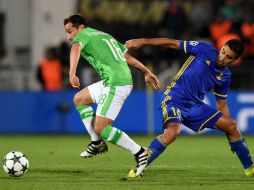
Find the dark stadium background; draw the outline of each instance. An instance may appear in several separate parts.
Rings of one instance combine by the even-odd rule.
[[[0,133],[85,133],[84,129],[74,108],[72,98],[75,91],[70,87],[68,79],[69,57],[70,44],[66,40],[63,25],[63,18],[75,12],[83,13],[86,17],[88,26],[102,30],[111,34],[123,44],[127,39],[146,37],[165,37],[188,40],[197,40],[209,42],[219,48],[221,41],[229,35],[234,35],[242,39],[245,45],[245,53],[243,59],[232,68],[232,77],[231,92],[228,97],[232,115],[238,122],[244,133],[254,133],[253,127],[254,121],[254,62],[254,16],[252,12],[254,5],[253,1],[247,0],[218,0],[214,1],[210,0],[105,0],[61,1],[5,0],[0,0],[0,111],[0,120],[1,124]],[[188,56],[181,52],[155,47],[145,47],[138,50],[131,51],[132,54],[153,70],[160,80],[162,86],[161,91],[157,92],[146,91],[144,80],[142,74],[133,69],[134,90],[116,122],[117,126],[127,132],[136,134],[157,133],[161,131],[158,109],[161,94]],[[43,81],[40,76],[39,64],[47,48],[53,48],[57,59],[61,62],[62,68],[63,83],[60,89],[53,93],[43,87]],[[99,80],[98,77],[85,60],[81,59],[78,72],[83,87]],[[208,95],[207,100],[213,104],[214,100],[212,96]],[[183,131],[189,133],[187,129],[183,127]]]

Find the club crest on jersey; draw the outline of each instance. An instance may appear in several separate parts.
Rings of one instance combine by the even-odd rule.
[[[223,73],[219,73],[216,77],[217,80],[221,80],[223,75]]]
[[[192,46],[194,46],[198,45],[199,42],[197,41],[191,41],[188,43]]]

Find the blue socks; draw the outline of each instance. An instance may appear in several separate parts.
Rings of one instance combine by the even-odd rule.
[[[249,154],[249,150],[246,143],[244,139],[241,139],[236,141],[230,142],[229,143],[231,147],[231,150],[236,153],[244,168],[244,169],[248,168],[253,165],[253,164],[250,153]]]
[[[152,152],[150,157],[148,161],[148,165],[152,163],[160,154],[162,154],[165,149],[166,149],[167,145],[165,145],[165,144],[161,142],[160,137],[159,135],[158,137],[154,138],[152,142],[150,143],[149,148]]]
[[[246,169],[253,165],[253,162],[250,155],[249,150],[246,143],[244,139],[240,139],[240,140],[229,142],[230,146],[232,151],[236,153],[244,168],[245,169]],[[150,165],[159,155],[163,153],[163,151],[168,147],[160,140],[160,136],[154,138],[152,142],[150,143],[149,148],[152,152],[150,157],[148,161],[148,165]]]

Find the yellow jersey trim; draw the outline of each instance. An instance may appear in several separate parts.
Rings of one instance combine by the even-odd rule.
[[[163,101],[161,105],[162,111],[163,109],[163,115],[165,121],[165,118],[168,118],[168,114],[166,104],[167,101],[171,99],[171,96],[166,96]]]
[[[190,56],[186,61],[177,74],[174,78],[173,80],[175,81],[178,80],[187,68],[192,62],[195,58],[195,56]]]
[[[198,131],[198,133],[202,130],[204,125],[213,118],[219,113],[221,112],[219,111],[217,111],[217,112],[204,122],[200,127]]]
[[[162,135],[160,135],[156,137],[159,142],[166,148],[167,146],[163,141],[162,143],[161,136]]]
[[[164,119],[164,125],[168,120],[173,119],[177,119],[175,118],[181,119],[178,117],[166,117],[168,118]]]
[[[238,139],[228,141],[231,142],[236,142],[237,141],[242,140],[244,139],[240,138]]]
[[[223,97],[227,97],[227,93],[226,95],[219,94],[215,92],[212,93],[215,94],[217,96]]]
[[[178,117],[169,117],[168,114],[166,104],[166,102],[170,100],[173,97],[166,95],[170,92],[171,88],[175,86],[176,82],[181,76],[188,67],[192,62],[195,58],[195,56],[189,56],[189,57],[185,62],[181,68],[173,79],[173,82],[169,85],[171,86],[168,86],[166,91],[164,93],[166,96],[162,102],[161,107],[163,112],[164,122],[164,123],[168,121],[169,119],[176,118],[180,118]]]
[[[184,43],[184,52],[187,53],[186,42],[185,40]]]
[[[175,86],[176,82],[181,76],[183,73],[191,63],[194,59],[196,57],[194,56],[189,56],[189,57],[185,62],[181,68],[175,76],[174,75],[173,81],[170,85],[170,87],[169,85],[164,93],[166,95],[170,92],[171,88]]]

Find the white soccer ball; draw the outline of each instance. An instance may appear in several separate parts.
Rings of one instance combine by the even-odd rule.
[[[13,177],[19,177],[26,173],[29,167],[29,161],[26,156],[22,153],[18,151],[11,151],[5,156],[3,162],[3,166],[4,172]]]

